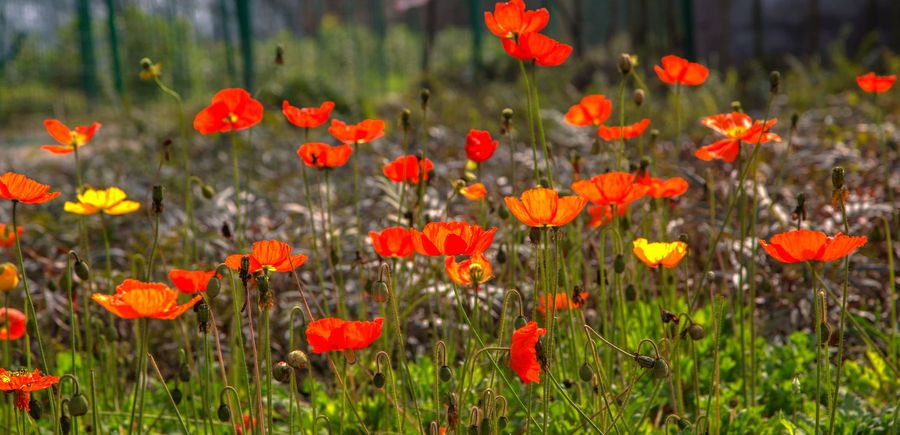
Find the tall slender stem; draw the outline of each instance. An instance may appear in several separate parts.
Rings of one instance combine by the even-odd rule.
[[[845,321],[847,313],[847,297],[849,281],[849,269],[850,255],[844,257],[844,269],[841,296],[841,309],[838,332],[838,354],[836,364],[836,378],[830,413],[829,424],[829,434],[833,434],[835,430],[835,426],[836,412],[842,378],[842,374],[844,351],[844,333]],[[850,232],[845,203],[842,197],[837,195],[845,234]],[[893,298],[890,301],[893,306]]]
[[[230,133],[231,145],[232,171],[234,190],[235,218],[235,228],[234,235],[237,247],[242,248],[244,239],[242,221],[241,192],[240,175],[239,154],[240,148],[237,133]]]

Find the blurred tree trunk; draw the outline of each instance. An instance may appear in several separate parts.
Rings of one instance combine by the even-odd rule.
[[[239,31],[243,65],[243,71],[242,71],[244,86],[249,92],[253,92],[254,65],[253,56],[252,26],[251,13],[251,0],[235,0],[236,4],[236,10],[238,19]]]
[[[116,93],[119,98],[124,98],[124,83],[122,75],[121,62],[120,56],[118,35],[116,23],[116,9],[114,0],[106,0],[107,18],[108,43],[110,48],[114,87]]]
[[[234,56],[233,39],[231,32],[230,17],[226,0],[219,0],[219,21],[221,28],[222,36],[224,43],[227,76],[225,82],[226,86],[232,86],[236,78],[237,74]]]
[[[693,1],[691,0],[680,0],[683,35],[682,46],[686,58],[693,60],[695,57],[694,32]]]
[[[425,3],[424,10],[424,28],[425,36],[423,39],[422,65],[421,63],[423,85],[427,87],[430,80],[430,71],[431,53],[436,34],[437,14],[437,1],[430,0]]]
[[[379,82],[382,91],[386,91],[388,83],[388,69],[386,47],[386,15],[383,0],[374,0],[372,17],[374,22],[373,26],[377,41],[376,40],[378,54],[377,59],[379,75]]]
[[[721,23],[722,27],[722,33],[719,42],[719,55],[722,60],[723,65],[731,65],[732,61],[731,56],[731,0],[722,0],[721,6],[722,10],[721,12],[723,19]]]
[[[472,41],[472,54],[471,56],[473,81],[476,81],[481,76],[482,36],[482,31],[484,24],[482,13],[483,12],[480,0],[469,0],[470,24],[470,30]]]
[[[763,9],[762,0],[752,0],[752,16],[753,38],[753,43],[754,55],[757,59],[761,59],[764,53],[763,13]]]
[[[78,31],[80,42],[82,69],[82,83],[86,96],[91,100],[96,98],[97,88],[96,58],[92,30],[92,21],[90,0],[77,0],[77,9]]]

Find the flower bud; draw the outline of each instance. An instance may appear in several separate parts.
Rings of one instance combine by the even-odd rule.
[[[405,108],[401,111],[400,120],[400,125],[403,130],[407,131],[411,128],[411,124],[410,120],[411,116],[411,109]]]
[[[499,206],[497,211],[498,217],[499,217],[503,220],[505,220],[509,218],[509,212],[505,205],[500,205],[502,206]]]
[[[301,350],[292,350],[287,356],[287,364],[292,367],[299,370],[305,369],[308,365],[309,361],[307,354]]]
[[[743,110],[741,102],[736,100],[731,102],[731,107],[733,112],[743,112]]]
[[[222,225],[220,229],[220,232],[223,237],[227,239],[231,239],[232,235],[230,227],[226,221],[223,221]]]
[[[431,94],[430,90],[426,88],[423,88],[420,93],[420,99],[422,110],[427,110],[428,104]]]
[[[793,112],[790,119],[790,127],[792,130],[795,129],[798,123],[799,119],[799,113],[797,112]]]
[[[839,166],[835,166],[832,171],[832,177],[831,175],[832,180],[833,188],[837,190],[845,187],[845,172],[843,167]]]
[[[670,371],[668,365],[665,360],[661,358],[657,358],[654,362],[652,369],[652,374],[654,378],[659,379],[663,379],[669,376]]]
[[[212,186],[208,184],[204,184],[201,189],[202,196],[206,199],[208,200],[212,199],[215,195],[215,191],[213,187]]]
[[[630,55],[626,53],[622,53],[619,58],[617,63],[617,67],[619,71],[622,75],[627,75],[631,73],[633,65],[633,61]]]
[[[200,332],[208,332],[209,327],[210,313],[209,307],[202,298],[194,307],[194,311],[196,312]]]
[[[638,106],[640,106],[643,104],[645,97],[645,93],[643,89],[635,89],[634,93],[633,94],[633,99],[634,103]]]
[[[273,377],[278,381],[282,383],[286,383],[290,382],[292,369],[287,363],[283,361],[278,361],[274,366],[272,371]]]
[[[371,294],[374,301],[380,303],[384,303],[388,301],[390,294],[389,288],[386,282],[382,280],[377,280],[373,286]]]
[[[206,293],[209,298],[214,298],[220,293],[221,282],[218,277],[214,276],[207,282],[206,289]]]
[[[495,258],[498,264],[505,264],[507,259],[507,256],[504,248],[501,244],[501,246],[499,249]]]
[[[186,383],[190,381],[191,377],[191,373],[188,365],[184,363],[180,365],[179,372],[179,380],[182,382]]]
[[[41,419],[42,413],[42,406],[40,402],[32,397],[29,401],[29,410],[28,412],[32,419],[37,420]]]
[[[0,291],[7,292],[17,287],[19,280],[18,269],[11,263],[8,262],[0,264]]]
[[[69,435],[71,428],[71,422],[70,418],[66,415],[61,415],[59,419],[59,424],[60,432],[64,435]]]
[[[452,379],[452,372],[449,366],[446,365],[442,365],[439,370],[439,378],[441,381],[446,383]]]
[[[230,421],[231,417],[231,412],[227,405],[223,403],[218,407],[217,412],[217,416],[220,422],[226,423]]]
[[[386,379],[385,375],[381,372],[376,372],[373,377],[372,380],[374,386],[379,389],[384,387],[386,380]]]
[[[170,393],[172,397],[173,402],[178,406],[181,402],[183,398],[183,394],[180,388],[176,387],[172,389]],[[70,413],[71,411],[71,403],[70,405]]]
[[[640,367],[645,368],[653,368],[655,364],[655,359],[649,356],[643,355],[636,355],[635,360]]]
[[[518,329],[524,327],[527,323],[527,319],[526,321],[525,317],[520,315],[515,318],[514,323],[515,328]]]
[[[698,341],[706,337],[706,333],[705,328],[701,325],[697,323],[692,323],[688,329],[688,334],[694,341]]]
[[[74,268],[75,274],[83,281],[87,281],[90,277],[90,269],[86,262],[80,259],[75,262]]]
[[[155,185],[152,189],[152,210],[155,215],[160,215],[163,211],[163,186],[159,185]]]
[[[586,362],[582,364],[579,370],[579,376],[583,382],[590,382],[593,377],[593,370],[589,364]]]
[[[770,92],[773,94],[778,94],[780,87],[780,73],[777,71],[772,71],[769,76],[770,88]]]
[[[622,254],[618,254],[615,258],[614,263],[614,269],[615,273],[620,274],[624,272],[626,264],[625,263],[625,259],[623,255]]]
[[[284,48],[283,44],[277,44],[276,47],[274,63],[277,65],[283,65],[284,63]]]

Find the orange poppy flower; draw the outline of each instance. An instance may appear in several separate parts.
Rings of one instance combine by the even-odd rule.
[[[469,258],[458,263],[454,256],[447,256],[445,260],[445,270],[450,279],[457,284],[466,286],[483,284],[493,278],[493,273],[491,263],[481,253],[477,253]]]
[[[596,204],[613,204],[620,207],[628,204],[644,196],[647,192],[648,188],[634,182],[634,178],[632,174],[624,172],[610,172],[604,174],[598,175],[588,180],[581,180],[574,182],[571,186],[572,190],[580,196]]]
[[[459,189],[459,193],[466,198],[472,201],[475,201],[486,198],[487,192],[486,187],[481,183],[475,183],[468,186],[464,186]]]
[[[319,142],[312,142],[301,145],[297,150],[297,154],[302,160],[306,166],[322,169],[331,169],[343,166],[348,160],[353,151],[352,146],[345,144],[332,147],[327,144]]]
[[[201,292],[205,292],[209,281],[216,275],[216,270],[206,271],[192,271],[177,269],[172,269],[169,273],[169,277],[178,290],[183,293],[190,294]]]
[[[133,279],[126,279],[116,287],[116,293],[111,295],[98,293],[92,294],[92,299],[111,313],[123,319],[150,318],[165,320],[173,320],[195,305],[202,298],[199,294],[186,303],[177,305],[178,292],[161,283],[145,282]]]
[[[27,204],[37,204],[49,201],[59,196],[61,192],[49,192],[50,186],[35,181],[23,175],[12,172],[8,172],[0,177],[0,198],[19,202]]]
[[[773,236],[768,243],[763,240],[759,240],[760,244],[768,254],[783,263],[794,263],[806,261],[816,261],[825,262],[843,258],[867,243],[867,236],[848,236],[838,232],[835,236],[828,236],[821,232],[800,229],[781,233]]]
[[[323,102],[320,107],[301,108],[293,106],[285,99],[282,105],[282,112],[286,119],[292,124],[299,127],[308,128],[315,128],[325,123],[330,115],[336,103],[329,101]]]
[[[601,205],[593,205],[587,208],[590,218],[588,225],[589,227],[594,228],[604,226],[612,222],[614,218],[614,208],[616,209],[618,217],[623,217],[627,215],[628,211],[628,204],[616,207],[611,204],[603,204]]]
[[[882,93],[890,90],[896,80],[896,75],[880,76],[876,75],[873,71],[860,76],[859,75],[856,79],[858,85],[863,91],[871,93]]]
[[[471,129],[466,138],[465,149],[468,159],[477,163],[481,163],[491,158],[499,144],[499,141],[493,139],[488,131]]]
[[[701,84],[705,81],[709,74],[708,68],[701,64],[690,62],[683,58],[673,55],[667,55],[661,59],[662,67],[655,65],[654,68],[656,73],[660,80],[667,84],[676,84],[681,85],[696,86]]]
[[[392,181],[398,183],[405,182],[411,184],[418,184],[421,176],[422,181],[427,181],[429,178],[428,173],[433,170],[434,166],[430,159],[421,160],[418,156],[412,155],[408,155],[399,157],[393,161],[383,166],[383,172],[386,177]]]
[[[643,262],[648,266],[654,269],[661,265],[666,268],[674,268],[687,255],[687,244],[681,241],[671,242],[658,242],[650,243],[646,238],[639,238],[633,241],[633,253]]]
[[[58,120],[54,119],[44,120],[44,124],[47,131],[60,145],[43,145],[41,148],[53,154],[68,154],[73,152],[76,148],[84,145],[91,141],[94,135],[101,127],[100,123],[94,122],[89,126],[77,126],[72,130]]]
[[[211,104],[199,112],[194,119],[194,128],[203,135],[233,131],[237,131],[249,128],[259,123],[263,116],[263,105],[249,94],[246,90],[238,88],[229,88],[221,90],[212,97]]]
[[[16,340],[24,336],[26,329],[26,318],[23,312],[16,309],[8,308],[0,308],[0,340]]]
[[[684,194],[689,186],[686,180],[680,177],[675,177],[665,180],[658,178],[654,178],[648,175],[637,177],[637,183],[648,187],[647,195],[656,198],[672,198]]]
[[[382,257],[401,258],[409,257],[415,253],[410,230],[404,227],[396,226],[384,229],[381,233],[370,231],[369,234],[373,247],[377,254]]]
[[[574,220],[587,204],[587,200],[577,196],[566,196],[560,197],[555,190],[539,187],[522,192],[521,200],[513,196],[506,197],[505,202],[510,212],[525,225],[532,227],[548,227],[563,226]]]
[[[485,252],[492,244],[497,227],[484,231],[481,226],[459,221],[452,222],[433,222],[426,224],[421,233],[415,229],[410,229],[415,250],[421,255],[430,256],[443,256],[472,255]]]
[[[588,95],[582,98],[579,103],[574,105],[569,108],[565,116],[565,121],[572,125],[581,127],[593,125],[598,126],[605,122],[610,116],[612,111],[612,102],[601,94],[595,94],[593,95]]]
[[[541,365],[538,360],[536,346],[540,337],[546,333],[545,329],[539,327],[535,321],[529,321],[526,325],[518,329],[513,333],[509,350],[510,358],[509,366],[518,374],[520,378],[526,385],[531,382],[540,383],[540,375]]]
[[[557,66],[562,64],[566,60],[573,50],[572,46],[561,43],[549,37],[539,33],[531,32],[519,34],[516,39],[503,39],[502,44],[505,51],[514,58],[526,61],[531,61],[540,66]]]
[[[46,375],[42,375],[40,369],[36,369],[32,371],[23,370],[11,371],[0,367],[0,391],[11,392],[15,392],[15,403],[18,410],[27,412],[30,411],[30,393],[48,388],[59,382],[60,377]]]
[[[349,125],[337,119],[332,119],[331,125],[328,130],[331,135],[343,143],[354,144],[361,144],[370,142],[380,137],[384,134],[385,123],[381,120],[373,119],[367,119],[355,124]]]
[[[636,123],[622,127],[618,126],[609,127],[602,125],[598,128],[597,135],[606,141],[616,141],[622,139],[631,139],[642,135],[650,124],[649,118],[645,118]]]
[[[514,38],[519,34],[531,32],[537,32],[543,29],[549,22],[549,12],[544,7],[536,10],[526,10],[524,0],[513,0],[505,2],[496,2],[493,14],[487,10],[484,14],[485,23],[490,32],[499,37],[504,38]]]
[[[306,330],[307,339],[313,353],[319,354],[334,351],[358,350],[366,348],[381,335],[383,318],[376,318],[373,322],[361,321],[347,321],[337,318],[323,318],[309,323]]]
[[[9,292],[17,287],[19,282],[19,275],[16,266],[8,262],[0,263],[0,292]]]
[[[15,245],[16,234],[12,230],[12,225],[7,226],[6,224],[0,224],[0,247],[9,247]],[[23,226],[17,226],[16,231],[20,237],[24,230]]]
[[[287,244],[283,242],[274,240],[267,240],[253,243],[250,255],[238,254],[230,255],[224,260],[225,265],[231,269],[236,271],[240,270],[243,257],[248,256],[250,261],[249,273],[255,273],[263,269],[276,272],[289,272],[305,263],[308,257],[302,254],[292,255],[292,248]]]
[[[25,333],[25,313],[22,312],[14,308],[0,308],[0,340],[19,340]]]
[[[588,296],[588,292],[580,292],[578,295],[578,300],[570,299],[569,295],[563,291],[559,293],[555,293],[553,296],[547,295],[540,300],[536,309],[542,316],[546,316],[546,307],[552,302],[555,307],[555,311],[577,309],[581,307]]]
[[[246,427],[251,429],[251,433],[253,430],[252,429],[257,427],[257,421],[256,417],[252,418],[252,428],[251,425],[251,418],[249,414],[244,414],[242,419],[243,421],[243,426],[240,424],[235,425],[235,432],[239,435],[243,435],[243,431],[242,427]]]
[[[726,137],[726,138],[695,150],[695,156],[705,161],[719,159],[728,162],[734,161],[740,152],[740,142],[753,144],[771,141],[780,142],[781,138],[776,134],[770,132],[771,128],[777,123],[777,118],[773,118],[763,125],[762,121],[753,121],[748,114],[737,112],[725,114],[718,114],[702,118],[700,123]]]

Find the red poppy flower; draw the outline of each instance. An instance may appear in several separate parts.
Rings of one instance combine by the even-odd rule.
[[[539,301],[539,305],[535,308],[542,316],[546,316],[546,307],[552,302],[555,307],[555,311],[570,310],[579,308],[583,305],[584,301],[588,296],[588,292],[579,292],[577,300],[570,299],[569,294],[561,292],[552,296],[546,295]]]
[[[590,218],[588,226],[594,228],[604,226],[612,222],[614,218],[613,209],[616,208],[618,217],[622,217],[628,214],[628,205],[624,205],[615,207],[611,204],[604,204],[602,205],[595,205],[588,207],[588,211]]]
[[[611,172],[595,176],[589,180],[581,180],[574,182],[571,186],[572,190],[580,196],[596,204],[613,204],[620,207],[628,204],[644,196],[647,192],[648,188],[634,182],[634,178],[632,174],[624,172]]]
[[[307,166],[322,169],[333,169],[344,165],[348,160],[353,151],[352,146],[345,144],[332,147],[327,144],[319,142],[312,142],[301,145],[297,150],[297,154]]]
[[[0,198],[16,201],[27,204],[37,204],[49,201],[59,196],[61,192],[49,192],[50,186],[35,181],[23,175],[11,172],[8,172],[0,177]]]
[[[9,247],[15,245],[16,234],[12,230],[12,225],[7,226],[6,224],[0,224],[0,247]],[[24,230],[23,226],[17,226],[16,231],[20,237]]]
[[[412,236],[409,229],[402,227],[396,226],[385,229],[379,233],[370,231],[369,234],[373,247],[377,254],[382,257],[405,258],[414,254],[414,248],[412,240]]]
[[[781,233],[773,236],[768,243],[763,240],[758,241],[766,252],[777,260],[784,263],[795,263],[805,261],[816,261],[825,262],[843,258],[867,243],[867,236],[849,236],[839,233],[830,237],[821,232],[800,229]]]
[[[480,252],[461,262],[457,262],[455,256],[447,256],[445,260],[445,270],[448,276],[454,283],[465,286],[482,284],[493,278],[493,272],[491,264]]]
[[[371,119],[367,119],[356,124],[349,125],[337,119],[332,119],[331,125],[328,130],[331,135],[343,143],[354,144],[361,144],[370,142],[380,137],[384,134],[385,123],[381,120]]]
[[[701,119],[702,124],[726,137],[726,138],[695,150],[695,156],[705,161],[719,159],[728,162],[734,161],[740,152],[740,142],[753,144],[771,141],[781,142],[781,137],[769,131],[777,122],[777,118],[773,118],[763,125],[762,121],[753,121],[748,114],[737,112],[733,113],[712,115]]]
[[[263,269],[276,272],[289,272],[305,263],[308,257],[302,254],[292,255],[292,248],[287,244],[283,242],[274,240],[256,241],[252,246],[251,254],[247,255],[241,254],[230,255],[225,260],[226,266],[233,270],[238,271],[240,270],[243,257],[248,256],[250,262],[249,273],[255,273]]]
[[[288,101],[284,100],[282,106],[282,113],[290,123],[296,126],[306,128],[315,128],[323,124],[329,117],[335,105],[334,102],[328,101],[323,102],[320,107],[301,108],[290,105]]]
[[[150,318],[165,320],[171,320],[177,318],[203,298],[199,294],[186,303],[177,305],[178,292],[161,283],[139,281],[134,279],[126,279],[116,287],[116,293],[111,295],[98,293],[92,294],[92,299],[111,313],[123,319]]]
[[[11,371],[0,367],[0,391],[15,392],[15,403],[18,410],[27,412],[30,411],[30,392],[46,389],[59,382],[60,377],[46,375],[42,375],[40,369],[36,369],[32,371],[23,370]]]
[[[561,43],[549,37],[539,33],[530,32],[519,34],[516,39],[502,39],[503,47],[508,54],[515,58],[526,61],[533,61],[536,65],[543,66],[557,66],[562,64],[568,57],[574,48],[569,45]]]
[[[419,156],[412,155],[402,156],[383,166],[383,172],[386,177],[392,181],[398,183],[404,182],[412,184],[418,184],[421,176],[422,181],[426,181],[429,179],[428,172],[433,171],[434,165],[430,159],[419,160]]]
[[[0,308],[0,340],[16,340],[24,336],[26,329],[26,317],[21,311],[10,308]]]
[[[467,134],[465,148],[468,159],[477,163],[483,162],[491,158],[499,144],[499,141],[493,139],[488,131],[478,130],[473,129]]]
[[[486,198],[487,192],[486,187],[481,183],[475,183],[468,186],[464,186],[459,189],[459,193],[469,200],[474,201]]]
[[[323,318],[309,323],[306,330],[307,339],[313,353],[319,354],[334,351],[359,350],[367,347],[381,335],[383,318],[376,318],[373,322],[359,321],[347,321],[337,318]]]
[[[207,285],[210,279],[216,275],[216,270],[206,271],[192,271],[177,269],[172,269],[169,274],[170,279],[179,291],[188,294],[192,294],[206,291]]]
[[[605,122],[610,116],[612,111],[612,102],[601,94],[596,94],[592,95],[588,95],[582,98],[579,103],[570,107],[565,116],[565,121],[572,125],[581,127],[593,125],[598,126]]]
[[[47,131],[60,145],[43,145],[41,148],[54,154],[68,154],[73,152],[76,148],[84,145],[91,141],[94,135],[101,127],[100,123],[95,122],[88,126],[77,126],[72,130],[58,120],[54,119],[44,120],[44,124]]]
[[[896,80],[896,75],[880,76],[876,75],[873,71],[858,77],[856,79],[858,85],[863,91],[871,93],[882,93],[890,90]]]
[[[637,183],[648,187],[647,195],[656,198],[672,198],[684,194],[688,188],[688,184],[686,180],[680,177],[675,177],[665,180],[658,178],[654,178],[648,175],[641,177],[637,177]]]
[[[617,126],[609,127],[602,125],[599,127],[597,132],[598,136],[607,141],[616,141],[620,139],[631,139],[642,135],[650,124],[649,118],[645,118],[636,123],[622,127]]]
[[[701,64],[697,63],[693,63],[683,58],[673,55],[667,55],[661,59],[662,67],[655,65],[654,68],[656,73],[660,80],[667,84],[675,84],[692,86],[696,86],[702,84],[708,76],[709,72],[708,68]]]
[[[433,222],[426,224],[421,232],[414,229],[410,229],[415,250],[421,255],[430,256],[443,256],[472,255],[485,252],[492,244],[497,227],[484,231],[481,226],[459,221],[452,222]]]
[[[249,128],[259,123],[263,116],[263,105],[252,97],[246,90],[238,88],[228,88],[220,91],[213,96],[211,104],[199,112],[194,119],[194,128],[203,135],[233,131],[237,131]]]
[[[531,227],[553,227],[566,225],[577,217],[588,202],[583,198],[576,196],[566,196],[560,197],[555,190],[540,187],[525,191],[521,196],[521,200],[513,196],[505,197],[505,203],[510,212],[522,223]]]
[[[495,8],[493,13],[487,11],[484,13],[485,23],[490,32],[499,37],[504,38],[513,38],[522,33],[537,32],[543,29],[549,23],[549,12],[544,8],[533,10],[526,10],[524,0],[512,0],[507,2],[499,2],[495,4]]]
[[[541,366],[537,358],[537,353],[536,346],[540,337],[546,333],[546,330],[538,327],[537,323],[533,321],[529,321],[526,325],[518,329],[513,333],[510,346],[510,359],[509,366],[518,374],[520,378],[526,385],[531,382],[540,383],[540,374]]]

